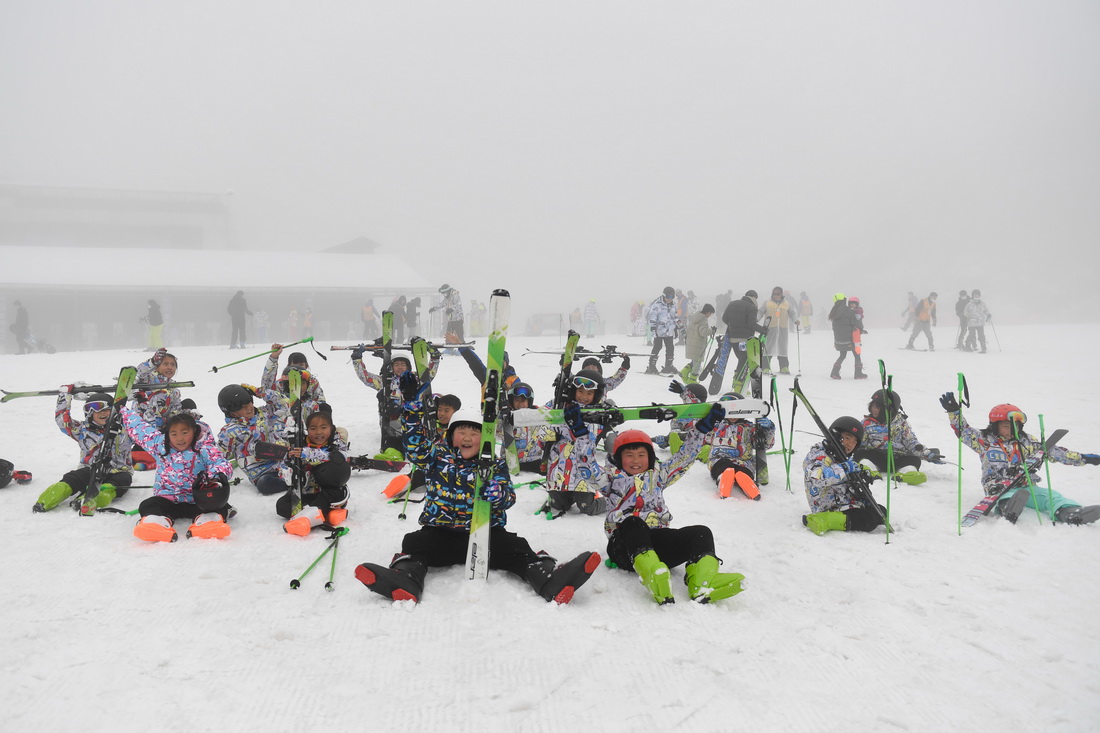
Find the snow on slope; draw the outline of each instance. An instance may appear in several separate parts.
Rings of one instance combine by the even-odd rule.
[[[421,605],[393,604],[361,587],[351,574],[358,562],[388,562],[419,512],[403,523],[379,494],[390,474],[355,473],[349,530],[340,547],[334,592],[324,592],[327,559],[293,592],[287,585],[322,551],[324,536],[290,537],[282,532],[270,498],[242,483],[231,499],[240,511],[228,540],[149,545],[131,538],[132,518],[109,514],[83,520],[64,507],[42,516],[30,513],[37,494],[76,462],[76,446],[52,424],[52,398],[31,398],[0,405],[1,455],[35,474],[32,484],[0,489],[1,585],[0,672],[5,730],[311,730],[326,727],[444,731],[829,730],[1095,730],[1100,709],[1100,637],[1097,627],[1100,527],[1055,527],[1027,513],[1015,527],[992,517],[958,536],[955,468],[930,466],[925,486],[896,488],[890,499],[896,533],[811,535],[800,523],[806,505],[799,467],[814,430],[804,410],[798,413],[790,494],[784,490],[782,461],[772,456],[772,482],[761,501],[721,500],[700,464],[667,493],[676,527],[703,522],[712,528],[726,568],[746,574],[746,593],[706,608],[686,602],[681,568],[674,570],[677,605],[656,608],[631,573],[601,567],[568,607],[545,604],[519,579],[495,571],[483,587],[463,580],[461,568],[432,569]],[[955,459],[956,444],[936,399],[967,373],[976,425],[997,402],[1013,401],[1027,413],[1033,432],[1043,412],[1049,429],[1069,428],[1064,446],[1100,452],[1095,416],[1100,390],[1085,365],[1096,364],[1100,327],[1002,328],[1003,353],[967,354],[950,349],[951,329],[937,329],[943,351],[903,352],[904,334],[882,329],[864,337],[868,359],[884,358],[919,438]],[[138,351],[0,357],[3,388],[42,389],[76,380],[109,382],[122,365],[146,358]],[[827,332],[801,337],[802,386],[827,422],[841,414],[861,416],[878,380],[852,381],[850,358],[839,383],[827,379],[834,352]],[[374,393],[357,382],[344,352],[309,359],[357,453],[374,453],[378,438]],[[551,523],[533,515],[545,493],[521,487],[508,527],[562,560],[605,544],[599,519],[572,514]],[[210,375],[208,367],[240,358],[241,352],[201,347],[179,351],[180,378],[199,382],[189,393],[217,430],[216,392],[230,380],[258,381],[262,358]],[[519,373],[546,399],[555,369],[553,356],[520,356],[524,348],[555,348],[557,339],[514,338],[509,346]],[[644,359],[635,359],[631,376],[612,396],[621,405],[673,400],[665,378],[642,375]],[[1054,465],[1054,487],[1084,504],[1100,503],[1100,469]],[[435,386],[472,402],[478,388],[460,358],[446,358]],[[964,454],[963,510],[979,500],[976,455]],[[784,426],[790,426],[789,376],[781,380]],[[630,351],[644,351],[640,338],[607,338]],[[143,494],[135,489],[116,506],[135,508]]]

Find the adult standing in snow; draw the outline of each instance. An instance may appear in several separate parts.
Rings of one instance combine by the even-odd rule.
[[[726,308],[732,300],[732,289],[728,289],[725,293],[721,293],[716,296],[715,303],[716,313],[724,313]]]
[[[737,364],[735,371],[741,368],[747,357],[745,344],[746,340],[758,334],[767,333],[765,329],[757,323],[757,291],[749,289],[743,297],[729,304],[723,314],[722,319],[727,326],[726,337],[729,343],[729,347],[736,356]],[[715,394],[720,390],[712,384],[711,394]]]
[[[596,298],[590,298],[584,309],[584,319],[586,334],[589,338],[595,336],[600,318],[596,304]]]
[[[791,303],[787,298],[782,287],[777,286],[773,288],[771,296],[760,309],[759,314],[767,319],[768,326],[767,349],[767,355],[763,357],[763,373],[769,373],[771,367],[770,356],[777,356],[779,365],[779,374],[790,374],[788,353],[789,333],[789,325],[791,321],[798,323],[791,312]]]
[[[686,351],[686,358],[690,360],[688,368],[690,374],[693,379],[697,378],[704,365],[702,361],[707,344],[714,331],[710,324],[709,318],[716,310],[708,303],[703,306],[702,310],[692,316],[687,328]]]
[[[243,290],[238,290],[231,299],[227,307],[227,311],[231,319],[231,349],[245,349],[246,335],[246,317],[253,313],[248,309]]]
[[[956,314],[959,321],[956,349],[964,349],[964,341],[967,334],[967,319],[965,313],[965,309],[970,300],[968,293],[964,290],[960,290],[958,299],[955,305]]]
[[[801,331],[808,334],[811,332],[811,324],[813,312],[813,306],[806,292],[802,291],[800,294],[799,307],[798,309],[800,322],[805,324]]]
[[[907,350],[914,350],[914,342],[917,336],[924,332],[926,337],[929,351],[934,351],[934,342],[931,327],[936,325],[937,321],[936,304],[937,292],[932,292],[925,298],[920,300],[916,312],[916,318],[911,336],[906,347]]]
[[[363,340],[367,341],[378,337],[380,332],[379,322],[379,318],[372,300],[368,300],[362,308],[360,318],[363,325]]]
[[[419,323],[419,312],[421,304],[420,296],[406,300],[405,307],[405,323],[408,329],[407,335],[410,342],[414,338],[420,336]]]
[[[429,309],[430,313],[439,310],[443,311],[447,319],[445,333],[452,333],[456,335],[459,342],[465,342],[464,329],[464,315],[460,293],[448,284],[444,284],[438,289],[443,298],[440,304]]]
[[[991,320],[991,315],[987,307],[981,299],[981,291],[975,288],[971,294],[971,298],[964,310],[968,326],[968,334],[963,349],[969,351],[975,351],[980,341],[981,353],[986,353],[987,347],[984,329],[985,323]]]
[[[841,380],[839,370],[848,352],[853,352],[855,365],[854,379],[866,379],[867,375],[863,372],[861,354],[856,350],[854,339],[856,333],[866,333],[853,310],[849,307],[846,296],[842,293],[836,293],[834,297],[834,303],[828,317],[832,324],[834,339],[834,347],[840,353],[832,368],[831,379]]]
[[[18,354],[25,354],[32,353],[28,343],[29,329],[29,318],[27,310],[18,299],[13,303],[16,307],[16,314],[15,321],[11,324],[10,329],[15,336],[19,349]]]
[[[651,353],[649,363],[645,373],[650,374],[663,373],[673,375],[677,373],[673,365],[674,353],[674,338],[680,325],[676,317],[675,289],[670,286],[664,288],[662,295],[655,299],[650,305],[648,313],[648,321],[653,331],[653,349]],[[656,364],[662,346],[665,350],[665,365],[659,373]]]
[[[164,322],[160,306],[154,299],[147,300],[147,312],[143,319],[148,325],[149,329],[147,343],[147,351],[155,351],[163,347],[162,331]]]
[[[906,320],[901,328],[907,331],[913,323],[916,316],[916,311],[919,300],[915,295],[913,291],[907,291],[907,305],[900,314],[906,317]]]
[[[393,316],[393,328],[392,339],[394,344],[399,344],[405,342],[405,322],[407,302],[404,295],[398,295],[392,300],[389,308]]]

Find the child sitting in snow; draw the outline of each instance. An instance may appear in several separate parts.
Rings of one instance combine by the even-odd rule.
[[[355,571],[355,576],[372,591],[392,599],[420,601],[428,567],[444,567],[463,564],[466,559],[482,429],[481,414],[478,410],[467,409],[456,412],[450,421],[443,442],[433,442],[423,429],[423,396],[414,375],[408,374],[402,383],[405,402],[403,416],[406,456],[416,466],[425,472],[427,491],[419,521],[421,528],[404,536],[401,550],[387,567],[371,563],[363,563]],[[555,559],[544,553],[535,553],[524,538],[505,529],[507,519],[506,510],[515,504],[515,494],[504,460],[498,458],[493,465],[491,478],[483,490],[491,506],[489,568],[510,571],[523,579],[545,600],[566,604],[599,564],[600,556],[594,552],[583,552],[568,562],[556,567]]]
[[[84,406],[85,421],[73,421],[71,409],[74,385],[62,385],[59,389],[55,412],[55,421],[62,432],[78,443],[81,451],[80,466],[64,474],[59,482],[52,484],[44,490],[33,507],[33,512],[44,512],[52,509],[73,495],[81,495],[87,490],[91,477],[91,464],[106,450],[110,451],[109,463],[95,500],[96,509],[106,507],[113,499],[123,495],[132,483],[133,470],[131,460],[132,441],[125,432],[119,432],[112,443],[104,446],[107,421],[111,411],[112,397],[103,393],[87,394]]]
[[[272,389],[264,390],[250,385],[229,384],[218,393],[218,404],[225,417],[226,423],[220,430],[217,441],[220,449],[227,458],[237,458],[238,465],[261,494],[268,495],[285,493],[289,488],[278,473],[285,464],[276,456],[285,454],[284,429],[287,416],[286,398]],[[257,410],[253,402],[254,395],[263,398],[270,409]]]
[[[757,451],[770,449],[774,444],[775,431],[773,422],[765,417],[754,420],[726,417],[706,439],[711,447],[707,465],[723,499],[729,498],[735,485],[750,499],[757,500],[761,497],[757,482]],[[730,392],[720,397],[721,401],[734,401],[744,398],[740,393]],[[760,485],[768,484],[766,470],[760,470]]]
[[[582,513],[594,516],[606,513],[606,500],[601,493],[606,484],[605,468],[598,462],[597,447],[606,429],[603,425],[585,423],[581,418],[580,408],[597,406],[602,400],[604,392],[604,381],[598,371],[583,368],[571,377],[566,408],[566,424],[552,426],[558,437],[551,447],[547,465],[547,481],[548,497],[545,509],[554,518],[562,516],[574,503]]]
[[[853,531],[870,532],[884,523],[885,508],[880,505],[869,505],[853,482],[874,480],[852,457],[861,441],[863,430],[862,423],[854,417],[844,416],[835,420],[828,429],[842,447],[846,460],[836,461],[827,453],[824,442],[815,444],[808,453],[803,464],[805,487],[811,513],[803,516],[803,524],[820,537],[828,531]]]
[[[191,519],[192,523],[187,532],[187,537],[224,538],[231,533],[226,521],[230,508],[228,504],[229,490],[228,478],[233,470],[213,441],[201,442],[201,430],[191,413],[183,412],[171,416],[159,431],[134,411],[124,407],[121,412],[124,427],[134,442],[152,455],[157,465],[152,496],[139,504],[140,520],[133,530],[134,536],[145,541],[175,542],[178,536],[172,526],[178,519]]]
[[[982,468],[981,477],[982,486],[987,495],[1000,494],[996,507],[1000,514],[1014,523],[1026,508],[1037,508],[1055,521],[1073,524],[1091,523],[1100,519],[1100,505],[1083,506],[1050,489],[1032,491],[1028,483],[1013,489],[1007,489],[1024,468],[1044,447],[1040,441],[1022,430],[1027,418],[1014,404],[999,404],[989,412],[989,425],[981,430],[969,426],[953,393],[948,392],[941,397],[940,403],[947,412],[952,429],[963,443],[980,455]],[[1100,465],[1100,454],[1083,454],[1057,445],[1047,451],[1046,460],[1073,466]],[[1039,484],[1042,478],[1037,471],[1031,475],[1031,484]]]
[[[674,603],[669,568],[686,563],[685,578],[691,600],[702,603],[728,598],[740,592],[744,576],[737,573],[720,573],[711,530],[703,524],[674,529],[669,526],[672,517],[664,501],[664,491],[687,471],[703,446],[704,436],[712,430],[725,414],[721,406],[715,404],[706,416],[698,420],[681,447],[667,463],[657,463],[651,438],[641,430],[626,430],[618,435],[614,445],[612,462],[616,470],[612,473],[608,489],[608,511],[604,527],[608,540],[608,557],[620,568],[635,571],[658,604]]]
[[[907,415],[903,412],[899,395],[890,390],[888,398],[884,397],[884,391],[880,389],[874,392],[868,407],[868,413],[863,420],[864,430],[860,445],[855,454],[856,460],[881,472],[887,472],[887,441],[893,440],[894,468],[898,479],[912,485],[922,484],[928,477],[920,470],[922,458],[938,465],[943,463],[941,452],[934,448],[927,449],[920,443],[908,422]],[[890,416],[889,427],[885,422],[888,409]],[[902,473],[903,468],[911,469]]]
[[[326,401],[324,393],[318,380],[309,370],[309,365],[306,355],[301,352],[292,352],[288,357],[288,363],[279,377],[286,377],[290,369],[296,369],[311,376],[307,383],[303,378],[302,389],[302,398],[310,412],[317,409],[317,405]],[[261,377],[260,385],[262,389],[276,389],[278,380],[278,362],[283,350],[282,344],[274,343],[270,346],[273,350],[270,354]]]
[[[159,429],[164,425],[167,419],[181,410],[181,395],[178,389],[162,390],[136,391],[133,395],[133,407],[144,420]],[[137,366],[136,383],[147,383],[166,384],[172,381],[178,370],[178,359],[162,347],[155,352],[151,358]]]
[[[346,519],[349,494],[346,484],[352,471],[347,459],[347,447],[338,435],[332,419],[331,408],[326,403],[321,410],[309,415],[305,420],[306,436],[305,447],[293,447],[287,452],[288,467],[283,468],[285,480],[289,483],[292,479],[290,472],[298,462],[303,472],[302,500],[303,508],[292,516],[294,498],[290,491],[276,501],[276,513],[289,520],[282,526],[287,533],[304,536],[313,528],[325,524],[331,526],[339,525]]]

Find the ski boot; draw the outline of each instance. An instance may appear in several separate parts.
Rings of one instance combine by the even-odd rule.
[[[829,531],[847,531],[847,517],[845,513],[837,511],[828,511],[809,514],[802,517],[803,524],[818,536],[822,536]]]
[[[1030,497],[1029,491],[1025,489],[1019,489],[1001,505],[1000,510],[1001,515],[1011,523],[1015,524],[1026,507],[1026,503]]]
[[[534,590],[546,600],[562,604],[569,603],[577,589],[586,582],[600,563],[602,557],[596,552],[583,552],[568,562],[555,567],[555,559],[541,551],[537,555],[538,559],[527,567],[525,578]]]
[[[196,516],[186,533],[187,538],[218,539],[223,539],[231,533],[230,528],[221,514],[216,512],[208,512]]]
[[[641,584],[649,590],[657,603],[663,605],[675,602],[671,589],[669,568],[660,559],[656,552],[652,550],[646,550],[635,556],[633,560],[634,569],[639,576]]]
[[[66,482],[59,482],[51,485],[44,490],[33,507],[33,512],[37,513],[49,511],[57,506],[72,495],[73,491],[72,487]]]
[[[117,490],[112,484],[102,484],[99,491],[94,498],[90,498],[86,492],[82,497],[74,498],[69,505],[82,516],[93,516],[97,510],[105,508],[116,498]]]
[[[735,485],[738,488],[749,498],[753,500],[759,500],[761,495],[757,486],[750,476],[746,473],[733,468],[728,468],[720,475],[718,483],[719,492],[721,498],[729,498],[732,494],[732,490]]]
[[[283,524],[284,532],[299,536],[307,536],[314,527],[317,527],[325,523],[325,517],[323,512],[319,508],[313,507],[304,507],[302,511],[297,514]]]
[[[167,517],[158,515],[146,515],[135,526],[133,534],[136,538],[150,542],[175,542],[179,538],[173,528],[173,520]]]
[[[675,377],[679,375],[679,373],[671,362],[667,362],[661,370],[661,374],[670,376]]]
[[[355,577],[372,591],[396,601],[410,600],[419,603],[423,590],[423,584],[427,570],[426,566],[406,555],[397,554],[388,568],[371,563],[365,563],[358,566],[355,571]]]
[[[643,373],[648,374],[656,375],[660,373],[656,367],[656,360],[652,359],[648,364],[646,369]]]
[[[868,375],[861,370],[863,369],[857,369],[854,374],[853,378],[858,380],[863,379],[867,379]]]
[[[685,580],[691,600],[700,603],[707,603],[731,597],[743,590],[742,583],[744,576],[739,573],[719,573],[719,561],[714,555],[705,555],[693,563],[687,565],[685,569]]]
[[[1065,506],[1056,511],[1056,520],[1064,523],[1077,525],[1093,523],[1100,519],[1100,505],[1094,505],[1090,506]]]
[[[902,471],[894,473],[894,478],[898,481],[910,485],[920,485],[927,481],[927,476],[924,472],[916,470],[910,470],[908,471]]]

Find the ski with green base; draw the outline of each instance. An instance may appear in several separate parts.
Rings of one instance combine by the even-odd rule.
[[[123,429],[120,412],[133,390],[137,372],[136,367],[124,367],[119,374],[109,417],[105,425],[103,438],[99,445],[95,459],[91,463],[88,485],[78,508],[80,516],[93,516],[96,511],[96,500],[100,493],[102,483],[110,468],[112,453],[116,439]]]
[[[496,440],[499,400],[503,379],[503,365],[510,310],[510,297],[508,291],[500,289],[493,292],[489,302],[489,320],[490,330],[482,406],[482,430],[477,464],[466,566],[466,577],[470,580],[486,580],[489,565],[491,518],[491,504],[484,494],[485,489],[491,481],[496,461]]]
[[[695,403],[628,407],[585,407],[580,410],[584,422],[614,426],[627,421],[640,420],[653,420],[661,422],[679,419],[698,419],[704,417],[716,403],[725,409],[727,417],[742,419],[754,419],[768,416],[770,407],[764,400],[745,399],[733,401]],[[565,411],[542,407],[520,409],[513,411],[514,424],[522,427],[566,424]]]

